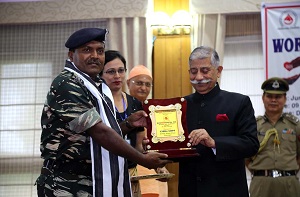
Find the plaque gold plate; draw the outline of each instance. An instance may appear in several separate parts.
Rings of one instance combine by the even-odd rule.
[[[147,121],[147,136],[150,142],[146,147],[147,152],[155,151],[168,154],[170,156],[167,158],[176,158],[196,156],[198,155],[195,148],[191,147],[188,137],[188,132],[186,124],[186,106],[187,104],[185,98],[175,97],[177,98],[163,99],[149,99],[144,101],[143,106],[144,111],[148,114]]]

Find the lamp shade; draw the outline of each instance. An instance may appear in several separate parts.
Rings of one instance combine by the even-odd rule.
[[[153,26],[170,26],[170,22],[171,20],[168,14],[164,12],[160,11],[156,12],[154,12],[150,17],[150,25]]]
[[[171,21],[172,26],[191,26],[192,22],[192,17],[190,13],[184,10],[180,10],[176,11],[172,16]]]

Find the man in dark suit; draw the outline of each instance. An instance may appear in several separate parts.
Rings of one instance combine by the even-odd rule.
[[[217,81],[221,74],[223,68],[220,64],[219,56],[215,50],[209,47],[202,46],[193,50],[189,58],[189,66],[190,80],[196,92],[185,97],[187,101],[187,125],[189,133],[190,143],[195,146],[200,156],[192,158],[185,158],[179,161],[179,196],[182,197],[244,197],[249,196],[246,177],[244,158],[250,157],[256,154],[259,147],[259,143],[256,134],[257,130],[253,107],[249,97],[241,94],[221,90]]]

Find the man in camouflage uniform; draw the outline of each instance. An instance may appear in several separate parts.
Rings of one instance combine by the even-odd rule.
[[[260,142],[260,147],[257,155],[246,160],[246,164],[252,175],[252,180],[250,186],[250,193],[251,197],[256,197],[260,196],[265,197],[281,197],[285,196],[292,197],[300,197],[300,184],[296,175],[298,171],[300,162],[300,124],[298,119],[294,116],[287,113],[283,113],[283,109],[286,102],[286,92],[290,89],[288,84],[285,80],[275,77],[267,80],[263,83],[261,87],[264,92],[262,98],[265,109],[265,115],[257,117],[258,138]]]
[[[149,168],[155,168],[163,166],[170,161],[160,160],[168,155],[156,153],[143,154],[133,148],[122,138],[122,134],[132,130],[132,127],[137,127],[146,126],[145,111],[139,111],[131,115],[123,122],[119,125],[116,121],[114,107],[111,101],[112,97],[108,87],[100,80],[98,74],[103,70],[104,60],[105,38],[107,33],[107,29],[91,28],[85,28],[75,32],[70,36],[65,45],[69,50],[68,55],[69,59],[66,62],[64,70],[53,80],[44,106],[41,119],[42,131],[40,147],[44,161],[40,177],[36,180],[38,196],[75,196],[116,197],[120,196],[131,197],[130,182],[125,157],[140,164]]]

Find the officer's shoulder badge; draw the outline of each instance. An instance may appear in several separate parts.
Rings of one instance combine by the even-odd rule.
[[[283,115],[282,116],[286,119],[295,124],[298,124],[299,123],[299,119],[295,116],[289,113],[283,113]]]
[[[257,116],[256,119],[257,122],[265,118],[263,117],[265,116]]]

